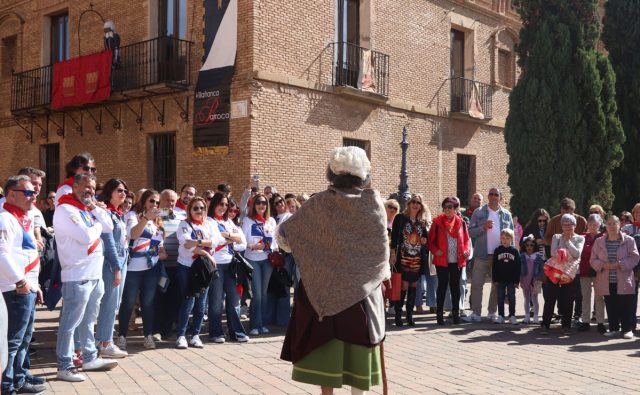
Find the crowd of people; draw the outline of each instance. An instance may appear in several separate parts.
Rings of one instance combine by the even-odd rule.
[[[483,289],[489,284],[488,320],[499,323],[540,325],[540,335],[548,335],[552,323],[559,322],[564,333],[590,330],[592,321],[603,335],[634,338],[638,293],[638,241],[640,237],[640,203],[629,213],[606,216],[601,206],[591,206],[587,219],[575,213],[575,203],[569,198],[562,199],[560,213],[553,217],[544,209],[537,209],[523,227],[502,204],[501,190],[490,188],[486,205],[482,193],[474,194],[465,210],[455,195],[443,199],[440,214],[434,216],[420,194],[411,195],[402,213],[397,200],[382,201],[377,193],[369,196],[370,164],[364,154],[352,147],[334,150],[327,171],[330,188],[316,196],[279,194],[273,185],[259,189],[259,178],[254,176],[237,201],[228,183],[199,194],[194,184],[184,184],[179,191],[144,189],[132,193],[124,180],[115,178],[97,184],[95,159],[88,153],[77,154],[66,165],[66,181],[38,201],[46,174],[40,170],[26,166],[6,181],[0,202],[0,289],[8,310],[7,363],[2,375],[2,394],[43,392],[45,379],[30,374],[29,345],[33,337],[36,305],[44,303],[51,309],[62,299],[56,345],[57,379],[72,382],[85,381],[82,371],[107,370],[117,367],[117,359],[127,357],[128,339],[137,315],[142,316],[143,348],[154,349],[158,342],[175,338],[176,349],[203,348],[205,343],[248,342],[251,337],[269,334],[269,326],[288,327],[282,358],[294,362],[294,379],[321,385],[324,393],[344,383],[366,390],[381,380],[375,367],[379,357],[377,347],[384,337],[384,316],[375,312],[386,305],[396,327],[417,325],[413,314],[435,312],[437,325],[482,322]],[[324,373],[314,374],[326,356],[338,353],[349,353],[373,361],[364,373],[369,379],[326,382]],[[321,333],[332,328],[323,343],[309,343],[306,332]],[[201,266],[207,268],[210,278],[205,286],[195,286]],[[325,287],[335,273],[343,273],[344,287]],[[318,267],[317,261],[340,262],[330,273]],[[525,314],[520,322],[516,317],[516,303],[522,303]],[[331,232],[344,220],[345,238]],[[355,237],[368,240],[367,248],[352,244]],[[356,320],[361,315],[371,324],[360,327]],[[348,276],[363,287],[349,288]],[[223,329],[223,311],[228,330]],[[523,302],[515,294],[519,287]],[[544,303],[540,313],[540,293]]]

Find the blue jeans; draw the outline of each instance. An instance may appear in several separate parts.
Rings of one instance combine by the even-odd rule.
[[[204,317],[205,307],[208,295],[207,294],[208,289],[196,297],[192,296],[187,298],[186,295],[188,290],[189,276],[189,272],[190,268],[178,263],[177,270],[177,278],[180,291],[180,297],[182,301],[178,314],[178,319],[177,336],[185,336],[186,334],[189,318],[189,314],[193,311],[193,317],[191,329],[191,336],[199,335]]]
[[[66,370],[74,367],[72,360],[74,349],[74,331],[77,330],[82,349],[83,362],[87,363],[97,358],[97,353],[93,331],[94,324],[97,318],[101,299],[104,293],[103,279],[75,281],[64,282],[62,286],[62,295],[64,307],[61,313],[56,348],[58,370]]]
[[[499,316],[505,317],[504,311],[505,293],[505,288],[508,295],[509,305],[509,317],[515,316],[516,301],[516,297],[515,286],[513,283],[500,283],[497,287],[498,311]]]
[[[109,265],[105,263],[103,266],[103,274],[104,294],[101,301],[97,322],[96,333],[96,340],[99,342],[111,342],[113,339],[113,335],[116,313],[118,312],[122,297],[126,275],[126,267],[121,268],[121,281],[120,285],[114,288],[112,285],[115,277],[115,273],[111,269]]]
[[[209,337],[213,339],[224,335],[222,325],[222,318],[223,302],[226,293],[226,302],[225,309],[230,338],[236,340],[239,338],[246,337],[246,333],[242,325],[240,318],[240,296],[237,292],[235,286],[235,281],[228,272],[229,264],[221,264],[217,266],[221,276],[210,283],[208,295],[209,301],[208,313],[209,321]]]
[[[125,282],[123,294],[119,312],[119,336],[127,336],[128,325],[135,303],[138,290],[140,291],[140,303],[142,312],[143,328],[144,336],[152,335],[153,330],[154,312],[154,300],[160,272],[160,262],[151,268],[143,271],[132,271],[127,273],[127,281]]]
[[[437,275],[426,275],[426,302],[427,306],[436,308],[437,302],[436,294],[438,282]]]
[[[250,306],[250,326],[252,330],[254,329],[261,330],[269,320],[267,314],[268,313],[267,304],[268,294],[267,296],[268,285],[273,269],[268,260],[256,261],[246,260],[253,266],[254,270],[252,274],[252,281],[253,295]]]
[[[9,393],[13,389],[17,390],[23,386],[28,372],[24,362],[26,358],[33,331],[33,321],[35,307],[36,293],[34,292],[25,295],[21,295],[13,291],[3,292],[3,297],[6,302],[8,323],[7,327],[8,359],[7,367],[2,374],[2,393]]]

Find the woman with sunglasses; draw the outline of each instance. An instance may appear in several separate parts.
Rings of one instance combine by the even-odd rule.
[[[423,203],[422,195],[414,194],[409,201],[403,213],[396,216],[392,226],[390,260],[391,266],[402,274],[402,287],[400,300],[395,302],[394,306],[395,312],[395,326],[403,326],[401,312],[406,299],[406,319],[409,326],[415,325],[413,319],[413,312],[416,296],[416,284],[428,263],[428,256],[426,249],[429,226],[427,215],[428,210]]]
[[[437,297],[437,307],[436,312],[438,325],[444,325],[444,305],[447,287],[449,287],[452,303],[452,315],[454,324],[460,324],[460,277],[471,251],[471,245],[468,230],[466,223],[457,212],[459,201],[456,197],[446,197],[442,203],[443,213],[434,219],[428,234],[428,247],[434,257],[433,262],[436,268],[438,278]]]
[[[590,327],[589,313],[593,305],[591,302],[592,289],[595,283],[596,273],[590,266],[590,258],[595,240],[606,233],[600,230],[602,225],[602,219],[599,214],[590,214],[587,220],[587,232],[584,233],[585,241],[581,255],[579,277],[582,300],[582,315],[579,331],[588,331]],[[604,297],[595,295],[595,308],[597,327],[598,333],[605,333],[606,329],[604,323]]]
[[[228,197],[228,205],[229,203],[227,210],[227,218],[231,221],[237,226],[239,226],[240,225],[239,220],[239,216],[240,210],[236,201],[232,198]]]
[[[285,285],[282,285],[286,292],[286,296],[279,297],[270,293],[268,300],[268,317],[275,317],[275,322],[268,321],[264,324],[270,324],[274,323],[278,326],[287,327],[291,310],[290,288]],[[275,214],[275,219],[278,226],[290,218],[292,215],[287,208],[286,201],[284,197],[278,193],[274,193],[272,199],[272,207]],[[274,270],[285,270],[288,277],[295,280],[294,284],[297,284],[298,278],[296,275],[297,270],[293,255],[281,250],[281,254],[283,254],[285,261],[284,267]],[[282,274],[273,271],[272,276],[275,278],[270,281],[277,281],[276,276]]]
[[[149,189],[144,192],[134,208],[135,216],[131,217],[127,224],[128,236],[131,241],[130,248],[130,258],[127,268],[127,280],[125,284],[119,314],[119,331],[118,346],[122,349],[126,349],[128,325],[139,291],[142,314],[144,341],[144,347],[148,349],[155,349],[155,344],[153,337],[154,311],[154,302],[158,281],[161,273],[159,260],[168,258],[163,246],[164,231],[162,221],[160,217],[161,212],[158,208],[159,202],[159,192]]]
[[[105,183],[101,200],[105,203],[113,224],[113,231],[108,233],[102,233],[101,237],[103,241],[104,259],[103,270],[104,294],[101,300],[99,312],[97,319],[96,338],[101,356],[108,358],[123,358],[129,354],[113,343],[113,335],[116,313],[119,309],[121,298],[123,293],[126,274],[126,264],[128,257],[128,244],[126,224],[123,216],[122,207],[128,191],[125,181],[118,179],[110,179]]]
[[[57,206],[59,198],[64,195],[72,193],[73,181],[73,177],[78,174],[86,173],[95,175],[97,171],[94,158],[89,152],[85,152],[75,155],[65,166],[66,178],[64,182],[58,186],[55,196],[54,203]]]
[[[268,285],[273,269],[268,259],[269,253],[273,250],[277,250],[278,246],[274,238],[274,234],[277,222],[271,217],[268,199],[263,193],[257,193],[251,203],[248,214],[242,222],[242,229],[247,241],[247,247],[244,256],[254,268],[252,282],[253,290],[253,298],[251,299],[250,330],[249,335],[254,336],[269,333],[266,322],[275,321],[268,316],[267,299],[267,293]]]
[[[542,254],[543,261],[550,257],[550,246],[545,245],[544,237],[550,217],[549,213],[544,208],[540,208],[535,210],[526,225],[523,231],[523,235],[534,235],[536,245],[536,249]],[[522,242],[518,239],[518,243]]]
[[[177,236],[179,244],[178,255],[177,278],[182,301],[178,314],[177,338],[176,345],[177,349],[185,349],[189,346],[197,348],[203,348],[203,344],[199,336],[204,316],[207,297],[207,290],[195,296],[189,294],[189,272],[195,258],[199,255],[209,259],[215,267],[217,263],[211,254],[219,246],[225,246],[226,240],[222,236],[216,223],[206,217],[207,204],[203,197],[193,197],[186,207],[187,219],[180,222],[177,232]],[[193,309],[193,319],[191,329],[191,340],[187,343],[186,335],[189,317]]]
[[[224,343],[225,339],[222,324],[222,315],[223,301],[226,295],[226,313],[228,330],[230,339],[239,342],[247,342],[249,339],[242,325],[240,318],[240,296],[236,289],[236,282],[227,269],[233,258],[235,251],[244,251],[246,247],[246,241],[243,233],[228,217],[228,198],[224,193],[216,192],[213,196],[208,211],[208,216],[215,224],[220,232],[221,236],[225,239],[225,243],[215,248],[214,257],[220,276],[211,282],[208,295],[209,299],[209,339],[215,343]]]

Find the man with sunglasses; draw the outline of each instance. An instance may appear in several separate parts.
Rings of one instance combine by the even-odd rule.
[[[6,201],[3,205],[4,210],[0,215],[0,289],[3,293],[3,298],[7,301],[8,315],[8,364],[2,376],[2,393],[20,392],[25,393],[39,393],[46,389],[41,384],[33,384],[27,380],[29,375],[25,361],[29,352],[28,348],[32,335],[35,304],[42,302],[42,295],[38,283],[38,276],[40,268],[40,261],[35,241],[33,220],[28,213],[35,198],[35,192],[29,177],[25,175],[17,175],[9,178],[5,186]]]
[[[500,244],[500,234],[502,230],[507,229],[515,230],[511,213],[500,205],[502,198],[501,191],[497,188],[490,188],[488,195],[488,203],[474,211],[470,221],[469,230],[470,237],[475,240],[474,249],[474,265],[471,284],[471,300],[473,313],[463,319],[467,322],[481,322],[483,290],[487,278],[491,279],[493,256],[494,251]],[[489,319],[493,321],[497,319],[497,295],[495,287],[492,282],[488,309]]]
[[[100,302],[104,292],[104,285],[102,279],[102,269],[104,258],[101,234],[113,231],[113,223],[103,204],[95,201],[96,180],[93,175],[82,173],[74,176],[72,193],[60,197],[58,206],[54,215],[54,225],[61,269],[63,308],[60,317],[56,349],[58,370],[57,377],[61,381],[78,382],[87,379],[74,368],[73,360],[74,348],[74,330],[78,330],[83,352],[82,359],[82,367],[84,371],[111,369],[118,365],[116,361],[97,357],[97,352],[93,329],[99,310]]]

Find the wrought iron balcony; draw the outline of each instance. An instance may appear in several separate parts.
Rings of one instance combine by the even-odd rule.
[[[451,113],[461,113],[466,114],[474,118],[483,119],[492,119],[492,111],[493,89],[491,85],[468,79],[459,77],[451,79]]]
[[[387,97],[389,93],[389,56],[380,52],[371,50],[346,42],[336,42],[331,44],[333,53],[332,82],[334,86],[345,86],[352,87],[364,92],[368,92]]]
[[[120,47],[116,56],[117,60],[111,72],[112,100],[122,100],[128,97],[139,97],[190,89],[191,50],[192,42],[164,36]],[[50,111],[53,73],[52,66],[48,66],[13,74],[12,79],[11,102],[11,112],[15,114],[45,112]],[[119,93],[125,94],[117,97]]]

